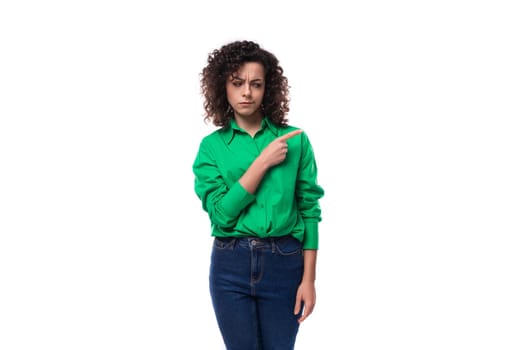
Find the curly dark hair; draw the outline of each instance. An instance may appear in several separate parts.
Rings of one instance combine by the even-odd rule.
[[[205,122],[211,121],[217,126],[226,126],[233,117],[233,112],[228,103],[226,91],[226,80],[246,62],[255,62],[263,64],[265,75],[265,90],[262,103],[264,107],[264,115],[273,123],[280,126],[286,126],[288,121],[285,116],[289,110],[289,85],[277,58],[271,53],[261,48],[256,42],[246,41],[235,41],[225,45],[209,54],[206,67],[201,72],[201,91],[204,98]]]

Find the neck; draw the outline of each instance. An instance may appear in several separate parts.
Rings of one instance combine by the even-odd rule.
[[[253,137],[258,130],[260,129],[263,117],[262,113],[258,113],[248,117],[237,115],[235,115],[235,120],[238,126],[244,130]]]

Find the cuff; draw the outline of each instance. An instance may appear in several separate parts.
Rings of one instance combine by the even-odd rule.
[[[247,191],[241,186],[239,182],[236,182],[222,199],[222,208],[224,213],[232,217],[236,217],[240,212],[243,209],[253,201],[255,200],[255,196]]]
[[[303,249],[318,249],[318,221],[308,221],[306,222],[305,223],[305,230],[303,242]]]

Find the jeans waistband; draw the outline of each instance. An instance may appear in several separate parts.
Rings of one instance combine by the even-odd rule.
[[[281,240],[288,239],[293,236],[289,234],[284,236],[263,238],[257,237],[230,237],[224,238],[216,237],[216,239],[223,241],[234,241],[234,243],[246,248],[250,247],[255,248],[270,248],[274,249],[275,244]]]

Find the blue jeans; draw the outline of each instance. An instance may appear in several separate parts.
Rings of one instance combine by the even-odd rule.
[[[219,328],[226,346],[228,350],[293,350],[299,326],[298,316],[293,314],[297,289],[302,279],[304,263],[302,245],[298,240],[291,236],[284,237],[263,239],[257,238],[214,238],[209,279],[212,302]]]

